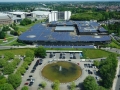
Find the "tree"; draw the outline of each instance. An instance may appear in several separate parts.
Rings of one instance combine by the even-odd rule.
[[[14,69],[14,66],[10,63],[9,63],[4,67],[3,72],[4,74],[8,74],[8,75],[13,73]]]
[[[23,86],[21,90],[29,90],[28,87],[29,86]]]
[[[86,77],[86,78],[83,83],[84,89],[85,90],[98,90],[98,86],[94,77],[93,76],[90,76]]]
[[[28,60],[24,61],[21,67],[27,68],[29,63],[26,61]]]
[[[41,82],[42,89],[43,88],[45,88],[47,84],[44,80],[43,82]]]
[[[76,87],[75,82],[72,82],[70,85],[70,90],[75,90]]]
[[[32,60],[34,57],[34,51],[30,50],[29,50],[27,51],[26,51],[25,55],[26,57],[30,57]]]
[[[10,31],[10,30],[9,26],[3,26],[2,30],[3,32]]]
[[[14,59],[14,54],[11,52],[6,52],[5,54],[5,58],[6,57],[9,59]]]
[[[0,31],[0,39],[4,39],[6,35],[6,33],[2,31]]]
[[[12,74],[8,76],[8,83],[12,85],[14,88],[15,90],[21,83],[22,79],[20,74]]]
[[[2,67],[6,66],[7,62],[5,59],[0,59],[0,67]]]
[[[0,85],[0,90],[14,90],[13,86],[10,84],[7,83]]]
[[[3,84],[5,84],[7,80],[6,79],[3,75],[0,75],[0,85]]]
[[[55,80],[53,84],[53,90],[60,90],[59,86],[60,84],[61,83],[57,80]]]
[[[29,64],[31,63],[32,59],[29,57],[27,57],[23,60]]]
[[[113,80],[115,77],[116,71],[118,60],[117,60],[115,55],[114,54],[110,54],[106,59],[107,60],[105,60],[100,63],[100,67],[99,72],[102,79],[102,85],[106,88],[111,88],[112,86]]]
[[[35,56],[43,58],[45,58],[46,54],[46,49],[43,47],[41,46],[35,49]]]
[[[97,59],[96,61],[95,59],[94,64],[96,67],[99,67],[100,63]]]
[[[10,31],[10,35],[11,34],[15,36],[18,36],[19,35],[18,31]]]
[[[98,90],[106,90],[104,87],[100,86],[99,85]]]
[[[24,26],[32,23],[32,21],[30,19],[26,18],[24,19],[20,22],[20,25]]]
[[[23,75],[25,72],[26,71],[24,67],[21,67],[16,71]]]

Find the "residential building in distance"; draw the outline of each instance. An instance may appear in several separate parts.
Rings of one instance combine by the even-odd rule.
[[[26,18],[30,18],[34,17],[34,14],[30,12],[8,12],[8,13],[14,22],[17,23],[21,21],[21,20]]]
[[[51,11],[51,13],[49,15],[49,22],[55,21],[68,20],[69,20],[71,16],[71,12],[69,11],[57,12],[59,11]]]
[[[32,16],[39,20],[41,19],[45,19],[49,17],[48,16],[50,13],[50,11],[32,11],[34,12],[30,12],[34,15]]]

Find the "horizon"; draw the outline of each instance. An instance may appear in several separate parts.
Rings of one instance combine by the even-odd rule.
[[[55,0],[43,0],[45,1],[41,0],[34,0],[36,1],[30,0],[23,0],[19,1],[15,0],[3,0],[5,1],[0,1],[0,2],[4,2],[2,3],[7,2],[52,2],[50,1],[59,2],[120,2],[120,0],[74,0],[76,1],[72,0],[59,0],[61,1]]]

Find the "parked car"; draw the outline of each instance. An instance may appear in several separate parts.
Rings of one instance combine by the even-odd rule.
[[[31,79],[30,83],[31,82],[34,82],[35,80],[36,79]]]
[[[31,75],[29,75],[29,77],[34,77]]]
[[[32,79],[28,78],[27,81],[30,81]]]
[[[31,82],[30,81],[29,86],[32,86],[33,84],[33,82]]]
[[[39,61],[39,65],[40,65],[44,62],[43,61],[41,58]]]
[[[67,60],[70,61],[72,60]]]
[[[23,85],[28,85],[30,83],[27,82]]]
[[[35,69],[33,69],[32,68],[31,73],[34,73],[35,71]]]

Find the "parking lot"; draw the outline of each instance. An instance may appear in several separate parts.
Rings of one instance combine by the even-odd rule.
[[[89,75],[91,75],[95,77],[97,81],[99,79],[98,75],[96,73],[97,69],[93,64],[93,62],[89,61],[81,61],[79,53],[56,53],[50,52],[52,53],[47,53],[47,54],[46,58],[43,59],[37,58],[36,57],[29,67],[25,74],[22,78],[22,82],[19,88],[18,89],[18,90],[22,90],[20,89],[25,85],[29,86],[29,90],[37,90],[39,86],[39,84],[43,81],[44,81],[48,84],[47,85],[45,89],[46,90],[52,90],[51,86],[52,82],[49,81],[43,77],[42,77],[40,72],[45,65],[51,63],[55,61],[66,61],[75,63],[80,66],[82,70],[82,74],[80,78],[79,78],[74,82],[77,84],[82,83],[85,78]],[[61,83],[60,88],[64,90],[68,90],[67,85],[69,85],[69,83],[65,83],[67,84],[62,84]]]

